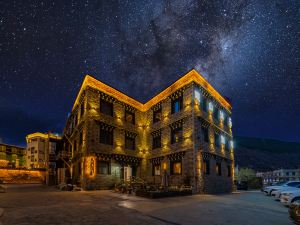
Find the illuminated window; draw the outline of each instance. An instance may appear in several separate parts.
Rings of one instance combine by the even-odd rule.
[[[112,116],[113,116],[113,103],[106,101],[102,99],[100,101],[100,112],[107,115]]]
[[[199,100],[201,100],[200,97],[200,93],[199,89],[195,89],[194,94],[195,98],[198,102],[198,103],[202,102]]]
[[[224,136],[222,134],[221,136],[221,144],[225,145],[226,140]]]
[[[160,175],[161,166],[159,165],[153,165],[152,175],[155,176],[156,176]]]
[[[221,163],[216,163],[216,174],[219,176],[223,175],[222,174]]]
[[[177,98],[172,100],[171,105],[172,109],[171,113],[173,114],[178,112],[181,111],[183,103],[183,97],[181,96]]]
[[[135,138],[133,137],[125,136],[125,149],[134,150],[135,150]]]
[[[130,112],[126,110],[125,113],[125,120],[130,123],[135,124],[135,114],[132,112]]]
[[[97,174],[110,174],[110,169],[109,162],[105,161],[97,161]]]
[[[230,177],[232,176],[232,170],[230,165],[228,165],[227,168],[227,176]]]
[[[204,142],[207,142],[208,144],[209,140],[209,135],[208,128],[204,127],[201,128],[203,134],[203,138]]]
[[[172,129],[171,134],[171,144],[177,143],[182,141],[183,139],[183,130],[181,125],[180,127],[178,127],[174,129]]]
[[[171,172],[170,170],[171,175],[180,175],[182,172],[182,165],[181,161],[171,161],[170,165],[171,167],[170,166]]]
[[[210,173],[210,165],[209,160],[204,160],[203,163],[203,170],[204,174],[209,175]]]
[[[162,113],[162,109],[160,108],[158,109],[153,111],[153,123],[155,123],[161,121]]]
[[[231,117],[228,117],[228,126],[231,127],[232,127],[232,122]]]
[[[220,120],[224,120],[224,113],[221,109],[219,112],[220,112],[219,115]]]
[[[208,107],[210,111],[212,111],[213,113],[214,107],[212,102],[209,102],[209,107]]]
[[[161,135],[155,135],[157,136],[153,136],[152,148],[154,149],[162,147],[161,146]]]
[[[113,145],[113,130],[111,129],[105,129],[104,127],[100,127],[100,143],[108,145]]]

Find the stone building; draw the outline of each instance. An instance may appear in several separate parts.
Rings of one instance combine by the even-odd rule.
[[[8,168],[6,167],[16,168],[25,167],[25,148],[17,146],[0,143],[0,167],[2,167]]]
[[[194,193],[219,193],[232,191],[233,185],[234,159],[232,138],[231,106],[197,71],[192,70],[145,103],[140,102],[90,76],[86,76],[77,97],[65,127],[63,137],[65,141],[63,149],[72,153],[72,177],[85,189],[103,189],[112,187],[122,179],[127,180],[133,177],[138,177],[150,183],[159,185],[162,181],[162,176],[165,171],[168,176],[168,185],[192,185]]]
[[[45,133],[35,132],[37,133],[30,134],[26,136],[27,147],[26,156],[26,164],[27,168],[36,169],[46,169],[46,184],[54,184],[56,177],[56,156],[62,145],[62,139],[59,135],[51,133]]]

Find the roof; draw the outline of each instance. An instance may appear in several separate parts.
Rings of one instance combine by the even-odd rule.
[[[37,133],[33,133],[26,136],[26,140],[33,138],[39,137],[47,139],[45,138],[51,138],[59,140],[63,137],[60,136],[52,133],[47,133],[35,132]]]
[[[193,69],[173,83],[165,89],[156,95],[145,103],[142,103],[114,88],[96,79],[89,75],[86,75],[77,97],[73,106],[73,110],[77,105],[79,101],[81,94],[87,86],[100,90],[106,94],[113,96],[121,101],[125,102],[125,103],[134,107],[141,111],[146,111],[159,102],[177,90],[186,85],[192,82],[194,82],[198,84],[208,91],[224,108],[230,111],[232,108],[230,103],[215,90],[203,76],[194,69]]]
[[[16,148],[23,149],[25,149],[25,147],[18,146],[9,144],[1,143],[0,142],[0,146],[4,146]]]

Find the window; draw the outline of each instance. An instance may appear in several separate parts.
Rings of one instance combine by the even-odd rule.
[[[231,142],[227,139],[226,138],[225,145],[225,151],[230,151],[230,144]]]
[[[31,147],[31,154],[34,154],[34,147]]]
[[[171,109],[172,107],[171,112],[172,114],[176,113],[180,111],[181,111],[183,103],[183,97],[181,96],[177,98],[172,100],[171,105]]]
[[[292,176],[295,176],[295,172],[292,172]]]
[[[209,160],[204,160],[203,163],[203,170],[204,174],[209,175],[210,173],[210,165]]]
[[[216,163],[216,173],[219,177],[220,176],[222,175],[221,168],[221,163]]]
[[[135,150],[135,138],[133,137],[125,136],[125,149],[134,150]]]
[[[171,161],[170,166],[171,172],[170,170],[171,175],[180,175],[182,171],[182,165],[181,161]]]
[[[200,103],[201,101],[200,96],[200,92],[198,88],[196,90],[195,88],[194,95],[195,99]]]
[[[183,132],[182,127],[178,127],[174,129],[171,132],[171,144],[177,143],[182,141],[183,137]]]
[[[161,121],[162,115],[162,109],[160,108],[158,109],[153,111],[153,123],[155,123]]]
[[[228,177],[231,177],[232,176],[232,172],[231,167],[230,165],[227,165],[227,173]]]
[[[161,175],[160,174],[160,169],[161,169],[160,165],[153,165],[152,175],[155,176]]]
[[[130,123],[135,124],[135,114],[132,112],[130,112],[126,110],[125,113],[125,120]]]
[[[81,131],[79,138],[79,146],[81,146],[83,142],[83,133]]]
[[[107,115],[112,116],[113,116],[113,103],[106,101],[102,99],[100,101],[100,112]]]
[[[73,145],[73,150],[74,152],[77,151],[77,144],[75,139]]]
[[[105,129],[104,127],[100,127],[100,143],[108,145],[113,145],[113,129]]]
[[[97,161],[97,174],[110,174],[110,169],[109,162],[105,161]]]
[[[161,146],[161,135],[158,135],[153,137],[152,149],[160,148]]]
[[[84,102],[82,102],[81,105],[80,112],[80,116],[83,117],[84,113]]]
[[[204,127],[202,127],[203,136],[204,142],[208,142],[207,143],[209,142],[209,137],[208,128]]]
[[[208,109],[207,104],[207,99],[206,98],[202,98],[201,105],[202,110],[205,112],[207,112],[207,107]]]
[[[219,111],[216,107],[213,113],[214,117],[214,118],[217,122],[219,119]]]
[[[218,149],[220,146],[220,135],[216,133],[214,134],[215,140],[215,145]]]

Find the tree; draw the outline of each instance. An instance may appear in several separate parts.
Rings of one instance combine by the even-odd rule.
[[[256,174],[254,170],[249,168],[241,168],[238,172],[237,177],[238,181],[248,181],[256,177]]]

